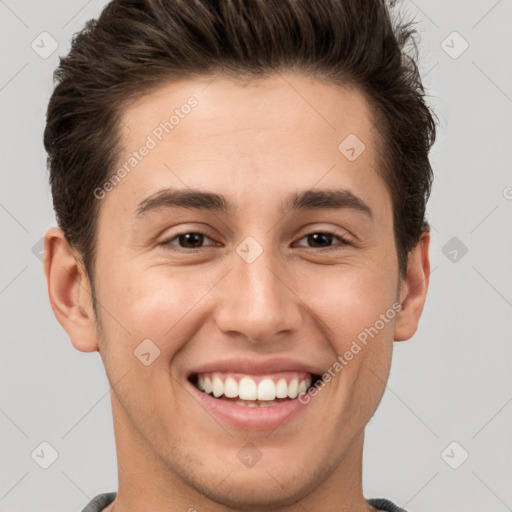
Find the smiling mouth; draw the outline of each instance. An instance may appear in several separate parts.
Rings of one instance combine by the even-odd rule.
[[[207,373],[191,374],[188,379],[198,390],[214,398],[247,407],[270,407],[294,400],[302,393],[306,392],[321,376],[303,372],[283,372],[266,375],[250,375],[241,373],[209,372]]]

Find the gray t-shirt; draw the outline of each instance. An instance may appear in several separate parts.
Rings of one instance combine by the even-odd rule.
[[[116,496],[116,492],[114,492],[97,495],[81,512],[100,512],[112,502]],[[387,512],[407,512],[390,501],[382,498],[367,499],[367,501],[370,505]]]

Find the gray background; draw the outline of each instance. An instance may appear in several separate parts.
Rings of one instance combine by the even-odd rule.
[[[395,344],[391,376],[382,403],[368,426],[364,459],[364,492],[366,497],[387,497],[409,510],[419,512],[502,512],[512,509],[512,386],[510,329],[512,314],[511,231],[512,196],[511,153],[512,67],[510,62],[512,5],[511,0],[405,1],[403,13],[417,18],[421,36],[421,69],[431,102],[440,120],[438,139],[431,154],[436,179],[428,211],[433,228],[431,286],[420,329],[412,340]],[[0,407],[1,446],[0,511],[78,511],[98,493],[117,489],[116,464],[108,385],[99,355],[77,352],[54,317],[49,305],[38,245],[46,229],[55,224],[49,190],[42,137],[47,103],[52,90],[52,74],[60,56],[68,51],[72,34],[82,28],[86,20],[97,16],[106,1],[30,1],[0,0],[0,24],[2,65],[0,77],[1,163],[0,208],[1,248],[0,300],[1,304]],[[58,452],[58,459],[45,470],[30,455],[45,440]],[[39,54],[52,48],[49,36],[38,36],[45,30],[58,44],[58,49],[45,59]]]

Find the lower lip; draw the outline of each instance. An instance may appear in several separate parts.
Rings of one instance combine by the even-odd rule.
[[[199,390],[191,383],[187,381],[189,386],[192,388],[193,395],[197,397],[208,412],[212,413],[218,419],[235,427],[246,430],[271,430],[284,425],[292,421],[302,412],[306,411],[306,405],[311,405],[301,403],[298,398],[285,401],[273,406],[261,407],[250,407],[238,405],[236,403],[215,398]]]

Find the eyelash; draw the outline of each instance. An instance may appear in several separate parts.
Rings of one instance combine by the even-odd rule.
[[[193,248],[185,248],[177,246],[177,248],[170,248],[175,246],[171,242],[180,237],[187,234],[196,234],[201,235],[211,240],[211,237],[204,232],[199,230],[195,230],[193,231],[187,231],[178,233],[171,238],[163,241],[160,245],[173,251],[180,252],[197,252],[205,249],[205,247]],[[317,248],[311,247],[319,251],[325,251],[341,249],[345,246],[351,245],[349,241],[340,235],[332,231],[314,231],[309,233],[308,233],[299,239],[299,241],[311,235],[316,234],[330,235],[340,241],[341,245],[337,247],[333,246]]]

